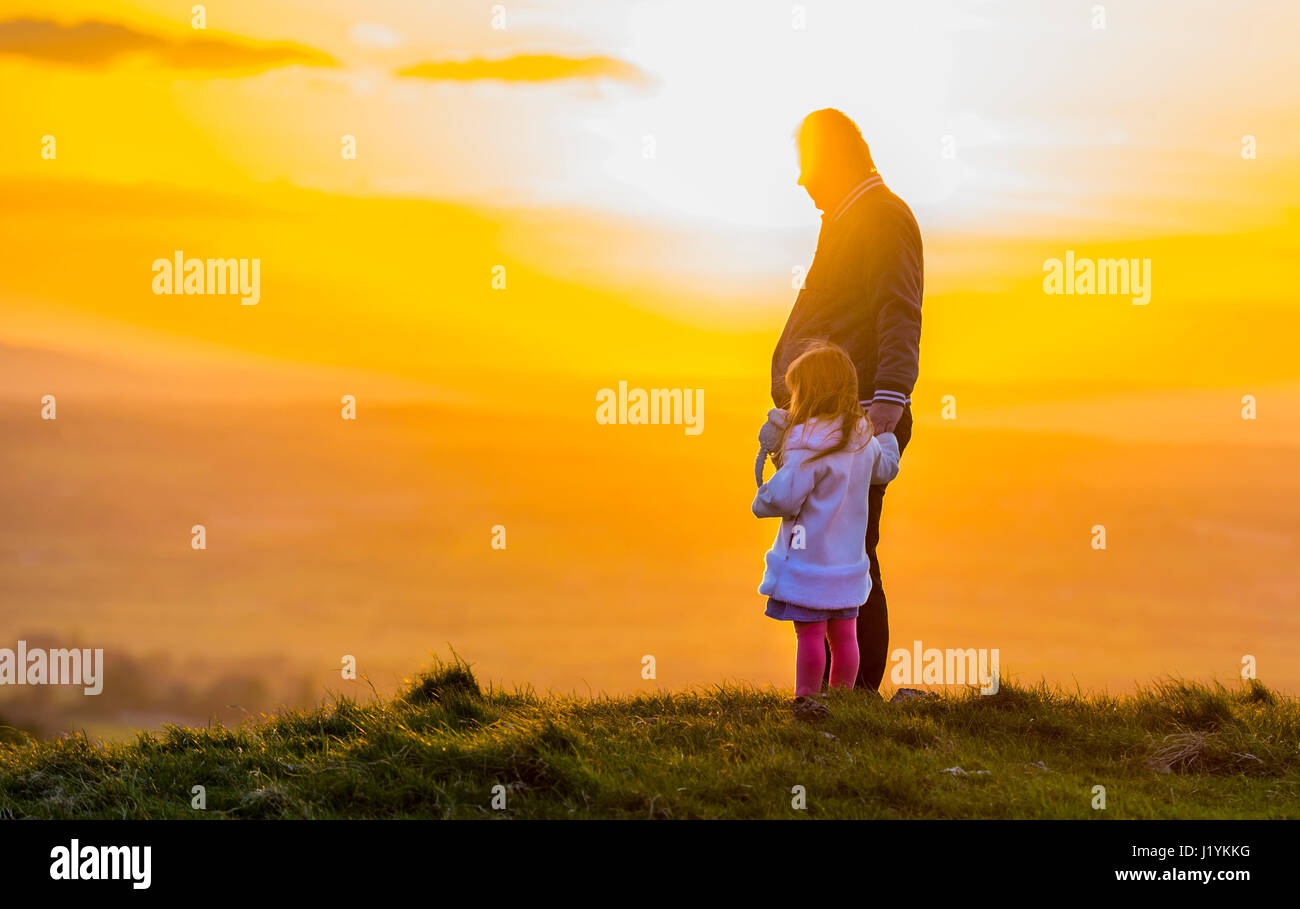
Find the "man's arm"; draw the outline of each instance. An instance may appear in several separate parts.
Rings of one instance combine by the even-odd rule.
[[[912,219],[899,213],[881,234],[873,238],[874,263],[876,280],[873,307],[877,315],[877,353],[873,400],[867,412],[876,433],[893,431],[910,396],[919,372],[919,348],[923,283],[923,257],[919,233]]]

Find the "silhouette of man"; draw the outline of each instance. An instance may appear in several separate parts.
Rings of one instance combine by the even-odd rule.
[[[894,431],[901,452],[910,441],[912,426],[910,396],[918,374],[923,282],[922,240],[911,209],[884,185],[857,124],[837,109],[821,109],[806,116],[797,132],[801,184],[823,215],[814,258],[771,359],[772,397],[777,407],[789,408],[790,396],[783,382],[786,368],[811,340],[828,340],[841,346],[853,359],[859,378],[859,397],[877,433]],[[865,548],[870,561],[871,590],[858,615],[857,630],[861,660],[855,687],[877,690],[884,675],[888,649],[888,615],[877,550],[885,486],[871,486]]]

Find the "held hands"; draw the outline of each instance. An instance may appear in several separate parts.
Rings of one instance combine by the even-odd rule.
[[[896,404],[881,402],[876,402],[869,405],[867,416],[873,426],[873,435],[894,431],[903,413],[903,406]]]

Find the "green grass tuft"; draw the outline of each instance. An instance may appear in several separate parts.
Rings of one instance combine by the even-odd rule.
[[[454,657],[452,662],[446,663],[438,660],[429,668],[418,674],[416,678],[400,696],[409,703],[425,703],[439,701],[445,698],[461,698],[471,700],[481,698],[481,693],[478,682],[469,665],[458,657]]]

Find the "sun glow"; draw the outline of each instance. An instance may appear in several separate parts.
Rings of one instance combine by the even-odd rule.
[[[952,171],[939,157],[952,55],[947,33],[927,25],[921,12],[904,5],[882,8],[851,5],[834,10],[812,9],[807,16],[834,16],[834,23],[813,21],[815,30],[783,8],[758,17],[727,6],[676,3],[637,8],[620,37],[626,37],[625,54],[656,79],[649,97],[624,99],[610,116],[588,124],[619,144],[601,170],[647,207],[670,209],[681,216],[767,227],[809,224],[818,217],[799,187],[792,134],[803,115],[826,105],[840,107],[858,120],[890,182],[922,204],[938,201],[952,188]]]

